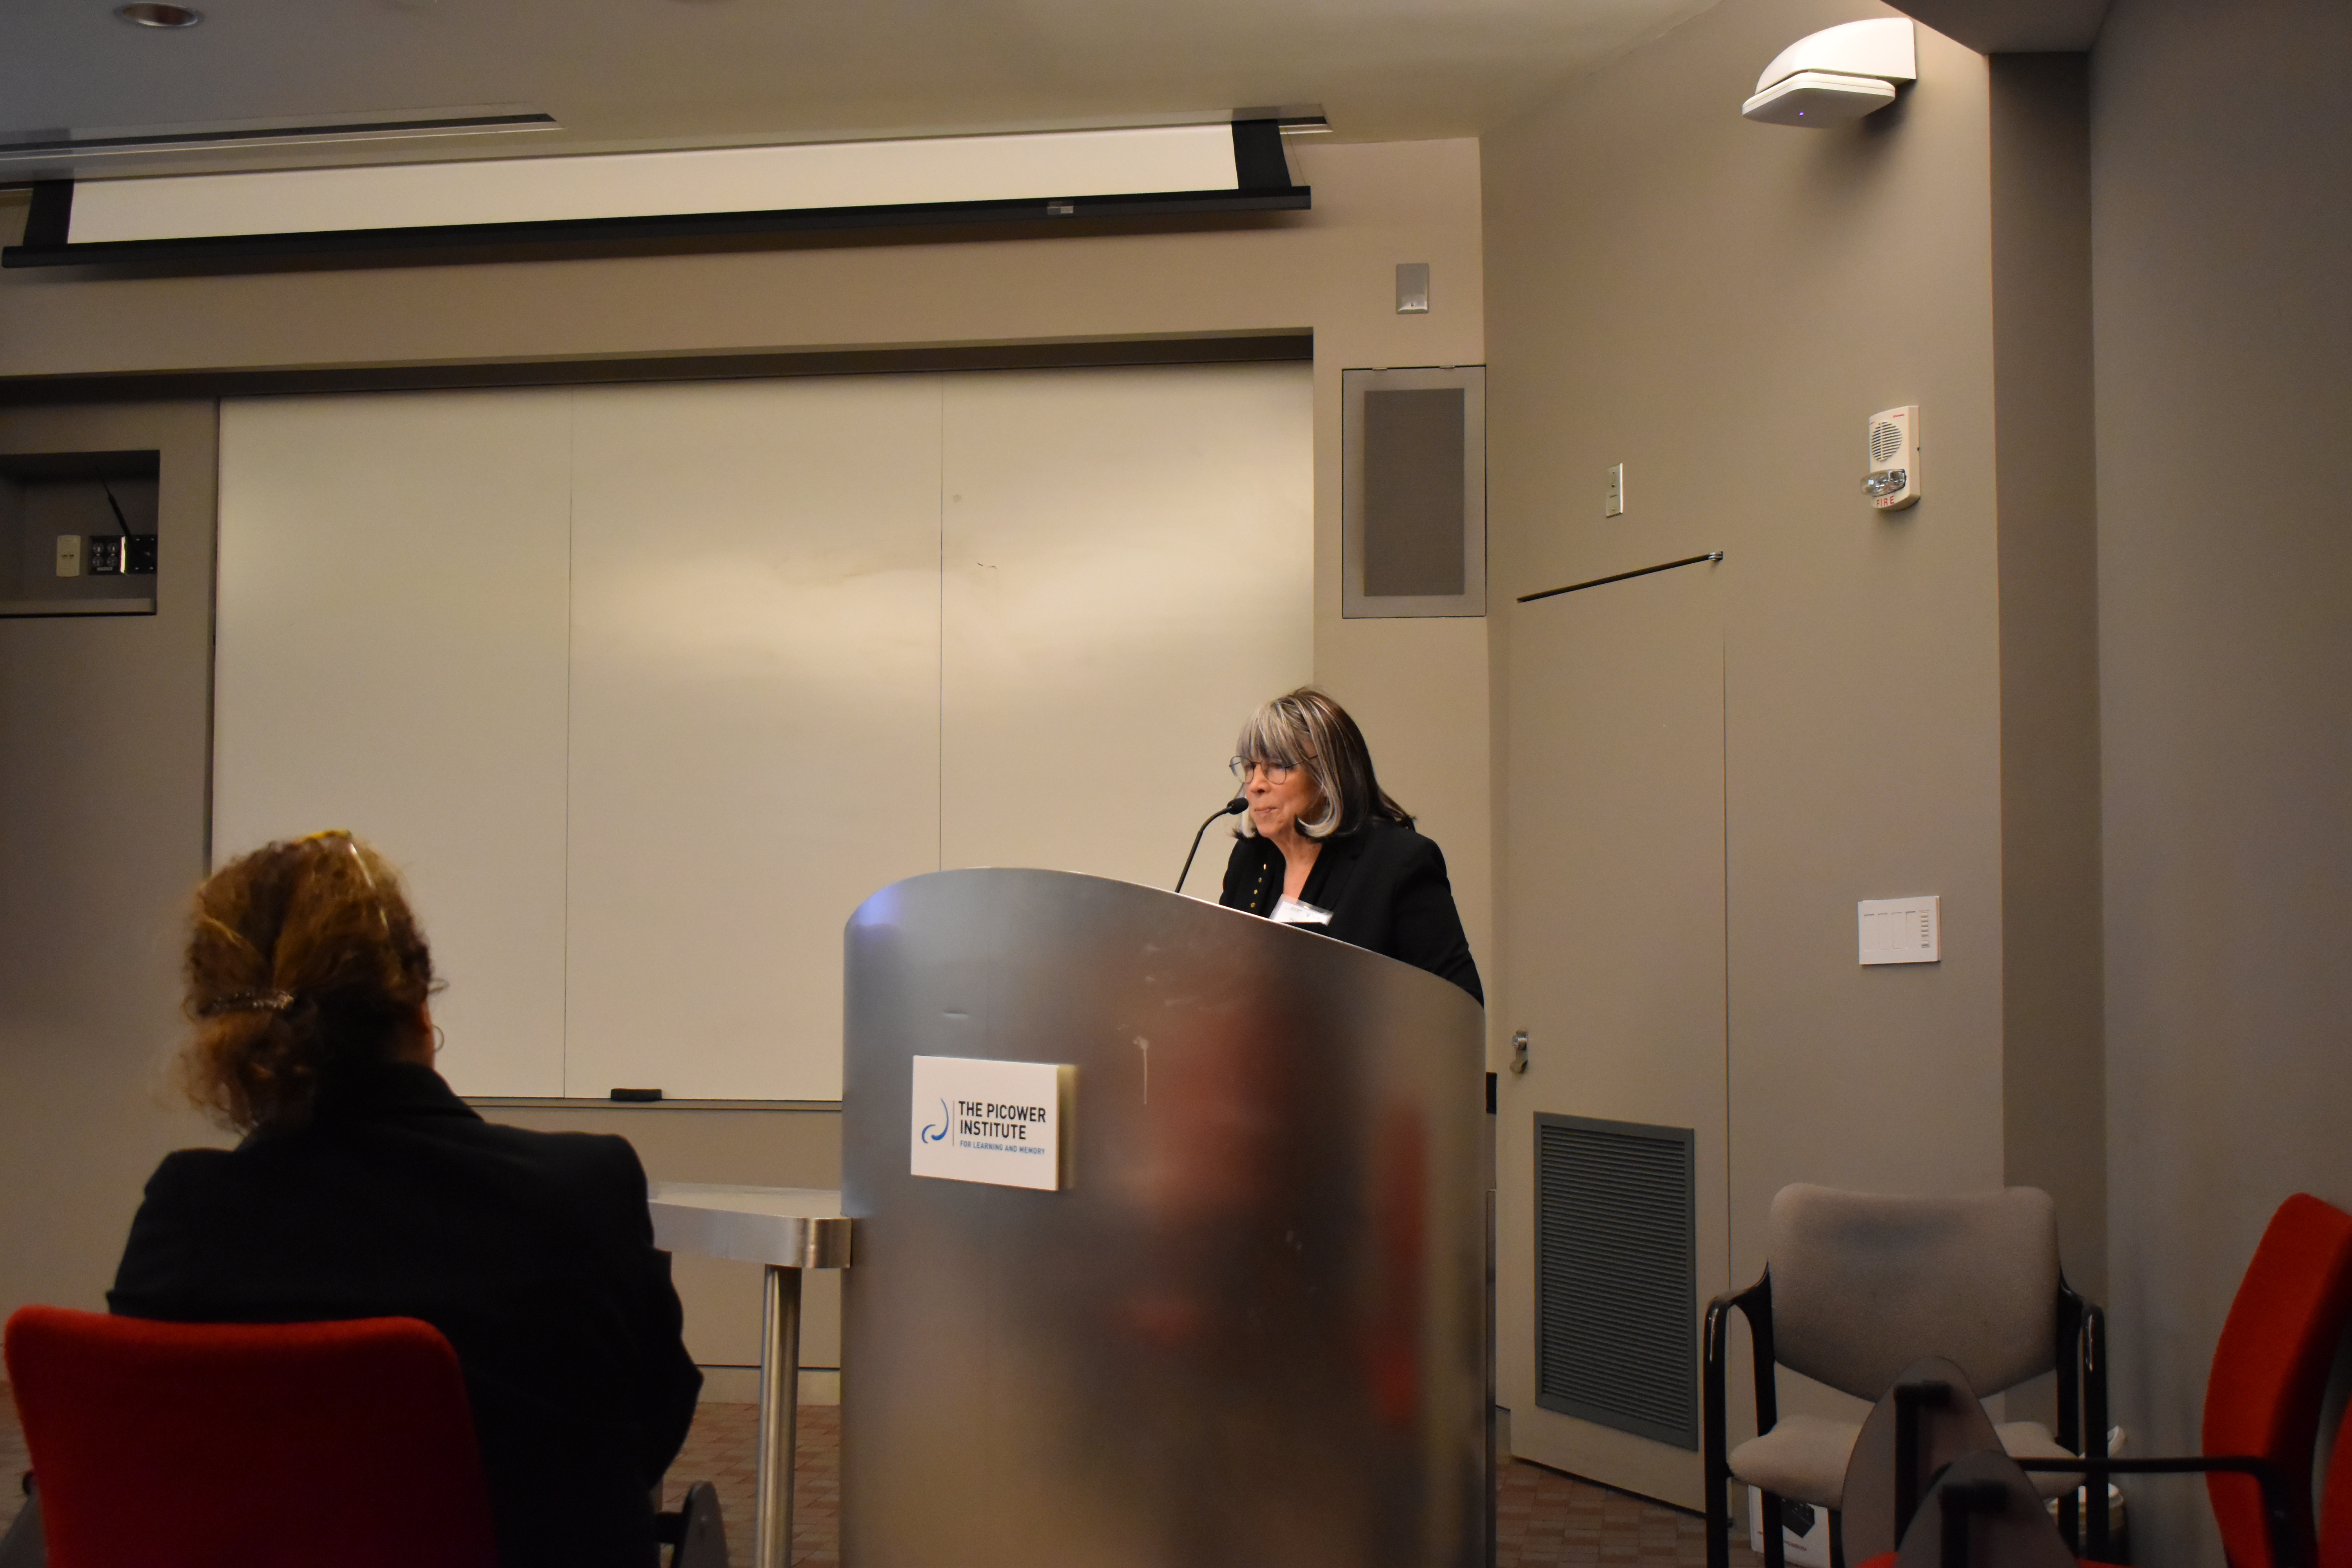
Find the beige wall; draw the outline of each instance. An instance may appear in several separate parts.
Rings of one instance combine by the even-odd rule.
[[[2352,621],[2344,605],[2352,557],[2347,499],[2352,492],[2352,11],[2333,0],[2217,7],[2189,0],[2118,0],[2093,54],[2093,159],[2112,1242],[2110,1301],[2118,1417],[2135,1429],[2135,1452],[2189,1452],[2197,1437],[2205,1373],[2231,1293],[2272,1210],[2297,1189],[2352,1208],[2351,967],[2343,955],[2352,933]],[[2198,1485],[2143,1481],[2131,1489],[2140,1561],[2165,1567],[2221,1562]],[[2213,93],[2221,81],[2261,82],[2260,91]]]
[[[1880,121],[1823,134],[1751,124],[1736,113],[1759,64],[1802,33],[1852,17],[1848,0],[1771,0],[1715,9],[1570,89],[1543,112],[1486,141],[1496,580],[1504,618],[1544,610],[1507,603],[1517,593],[1723,548],[1734,1274],[1750,1279],[1762,1263],[1758,1226],[1772,1192],[1792,1179],[1932,1191],[2000,1181],[1999,676],[1986,85],[1982,58],[1922,30],[1920,83]],[[1898,402],[1922,406],[1924,501],[1906,513],[1875,516],[1858,494],[1866,416]],[[1854,900],[1916,892],[1943,896],[1943,963],[1866,971],[1854,963]],[[1601,518],[1601,475],[1612,461],[1627,464],[1628,515]],[[1505,702],[1538,701],[1555,672],[1501,669]],[[1619,676],[1643,679],[1637,649]]]
[[[2050,1190],[2057,1204],[2070,1282],[2095,1300],[2105,1298],[2106,1217],[2099,804],[2096,504],[2093,426],[2087,64],[2082,54],[1996,55],[1990,61],[2001,711],[2003,1136],[2007,1180]]]
[[[33,1300],[93,1309],[100,1304],[145,1178],[165,1151],[218,1137],[167,1093],[162,1071],[178,1025],[178,964],[185,898],[205,871],[215,440],[214,407],[202,403],[66,412],[0,412],[0,450],[19,452],[160,448],[158,613],[149,617],[0,619],[0,1312]]]
[[[116,374],[583,359],[1312,331],[1316,338],[1317,678],[1360,711],[1389,785],[1445,848],[1475,952],[1491,953],[1485,621],[1343,621],[1339,615],[1339,374],[1344,367],[1478,363],[1483,355],[1478,156],[1474,142],[1294,148],[1295,174],[1317,191],[1313,212],[1205,231],[744,251],[725,254],[195,277],[96,278],[20,271],[0,274],[0,380],[11,399],[73,398],[75,378]],[[0,625],[8,681],[82,693],[103,676],[169,712],[162,729],[128,712],[99,723],[46,698],[0,708],[10,824],[0,896],[14,932],[0,1048],[27,1133],[0,1150],[0,1310],[31,1299],[94,1305],[110,1274],[139,1184],[156,1152],[202,1132],[148,1097],[142,1076],[171,1037],[175,902],[202,870],[209,581],[200,562],[172,575],[165,638],[92,626],[56,668],[17,658],[15,643],[68,646],[49,625]],[[633,1136],[656,1178],[834,1181],[838,1137],[831,1118],[605,1110],[560,1113],[566,1124],[608,1124]],[[724,1266],[684,1265],[697,1354],[719,1363],[753,1359],[756,1322]],[[1393,313],[1393,265],[1430,262],[1433,309],[1424,317]],[[71,447],[112,414],[10,416],[50,423]],[[203,530],[210,530],[210,408],[183,416],[204,421]],[[821,1308],[812,1304],[812,1362],[827,1354]],[[52,820],[72,831],[35,839],[17,826]]]
[[[1996,187],[1994,100],[1985,58],[1922,28],[1919,80],[1895,107],[1854,128],[1814,132],[1751,124],[1736,112],[1759,66],[1801,35],[1855,17],[1852,0],[1757,0],[1717,7],[1567,88],[1538,112],[1486,140],[1497,745],[1527,706],[1559,701],[1563,681],[1622,680],[1665,712],[1684,698],[1635,637],[1601,671],[1515,668],[1516,617],[1553,614],[1558,601],[1516,606],[1514,595],[1713,550],[1723,660],[1724,947],[1691,956],[1693,986],[1722,983],[1727,1188],[1700,1194],[1727,1210],[1727,1252],[1700,1268],[1744,1285],[1764,1266],[1763,1221],[1772,1193],[1796,1180],[1880,1191],[1951,1192],[2034,1179],[2059,1190],[2070,1271],[2096,1281],[2104,1243],[2096,1134],[2084,1159],[2010,1098],[2015,1049],[2082,1121],[2100,1107],[2095,945],[2014,1000],[2005,992],[2006,921],[2021,913],[2043,937],[2065,912],[2096,918],[2095,755],[2062,721],[2092,708],[2088,486],[2045,498],[2026,458],[2032,399],[2018,397],[2002,429],[1996,388],[2070,373],[2038,408],[2087,424],[2086,294],[2078,245],[2072,297],[2054,260],[2011,234],[2011,269],[1996,311],[1995,190],[2012,215],[2065,208],[2066,187],[2024,105],[2011,104],[2004,182]],[[1910,512],[1875,516],[1859,496],[1866,416],[1900,403],[1921,406],[1923,501]],[[1863,969],[1854,962],[1856,900],[1940,893],[1944,960],[1937,965]],[[1498,908],[1517,919],[1506,952],[1535,954],[1609,912],[1580,908],[1587,889],[1517,888],[1518,844],[1500,840]],[[2005,886],[2005,861],[2032,861],[2036,845],[2066,857],[2056,891]],[[2035,569],[2036,549],[2075,574],[2009,613],[2005,584]],[[2073,299],[2074,337],[2051,345],[2023,324],[2052,300]],[[1517,1026],[1528,976],[1503,973],[1493,1015],[1498,1034]],[[2053,821],[2029,823],[2014,806],[2057,780],[2074,791]],[[1627,515],[1601,518],[1603,470],[1626,464]],[[1534,1109],[1577,1112],[1573,1080]],[[2002,311],[2022,323],[2007,351],[1995,331]],[[2073,221],[2082,224],[2077,127]]]

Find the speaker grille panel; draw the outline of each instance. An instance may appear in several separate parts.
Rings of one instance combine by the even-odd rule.
[[[1345,617],[1483,616],[1486,607],[1485,373],[1483,365],[1344,370],[1341,374],[1340,609]]]
[[[1893,422],[1882,421],[1873,426],[1870,438],[1871,458],[1874,464],[1884,465],[1901,449],[1901,436],[1899,428]]]
[[[1695,1451],[1698,1447],[1694,1132],[1689,1130],[1540,1114],[1536,1117],[1538,1406]]]
[[[1465,464],[1464,392],[1458,387],[1367,391],[1364,399],[1363,558],[1364,592],[1376,596],[1459,595],[1465,587]]]

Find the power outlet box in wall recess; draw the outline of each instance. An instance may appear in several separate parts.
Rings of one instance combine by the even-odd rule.
[[[158,536],[151,533],[113,534],[92,534],[86,539],[83,554],[88,572],[92,575],[149,575],[157,570]]]
[[[154,615],[159,550],[160,455],[152,449],[150,450],[0,452],[0,618]]]

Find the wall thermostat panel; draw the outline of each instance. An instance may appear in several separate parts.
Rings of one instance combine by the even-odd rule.
[[[1874,508],[1883,510],[1900,510],[1913,505],[1920,497],[1918,450],[1918,406],[1907,405],[1875,413],[1869,420],[1867,435],[1868,468],[1862,487]]]
[[[1940,963],[1939,895],[1915,898],[1858,901],[1859,963],[1865,965]]]

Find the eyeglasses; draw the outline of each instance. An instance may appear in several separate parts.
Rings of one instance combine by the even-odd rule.
[[[1237,782],[1247,784],[1255,772],[1262,769],[1269,783],[1277,785],[1286,783],[1301,765],[1237,756],[1230,759],[1229,766]]]

